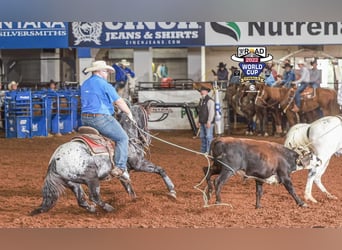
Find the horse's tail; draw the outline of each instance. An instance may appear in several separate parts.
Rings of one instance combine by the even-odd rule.
[[[56,161],[53,157],[49,164],[47,173],[45,178],[43,187],[42,192],[43,200],[41,206],[31,212],[30,215],[34,215],[49,211],[52,207],[54,207],[60,195],[64,192],[65,186],[64,187],[64,182],[56,172]]]

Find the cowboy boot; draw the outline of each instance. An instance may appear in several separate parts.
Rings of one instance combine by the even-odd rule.
[[[128,171],[120,168],[116,166],[114,166],[110,173],[112,177],[118,178],[120,180],[124,182],[130,182],[130,177]]]

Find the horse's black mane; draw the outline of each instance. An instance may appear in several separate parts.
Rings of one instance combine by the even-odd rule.
[[[138,139],[143,142],[144,146],[148,146],[150,142],[148,127],[148,116],[146,111],[144,107],[140,105],[134,105],[130,107],[133,117],[136,123],[137,124],[133,124],[133,123],[124,112],[120,112],[117,116],[117,119],[127,134],[130,139]]]

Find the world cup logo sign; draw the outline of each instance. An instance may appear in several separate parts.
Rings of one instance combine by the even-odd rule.
[[[241,69],[243,73],[243,77],[241,77],[241,81],[260,81],[262,80],[259,76],[262,72],[265,66],[267,65],[264,63],[273,59],[272,55],[266,53],[266,48],[264,47],[238,47],[237,52],[237,54],[230,56],[233,61],[239,62],[239,66]]]

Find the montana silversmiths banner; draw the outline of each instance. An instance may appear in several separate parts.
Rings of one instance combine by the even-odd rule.
[[[314,45],[337,44],[341,44],[342,38],[342,22],[206,22],[206,37],[205,46],[225,46],[229,45],[238,46],[253,46],[260,45],[264,46],[269,45]]]
[[[203,46],[205,38],[205,22],[71,22],[69,29],[69,47],[100,47],[121,48],[152,47],[180,47]]]
[[[68,22],[0,22],[0,49],[5,49],[48,48],[68,48]]]

